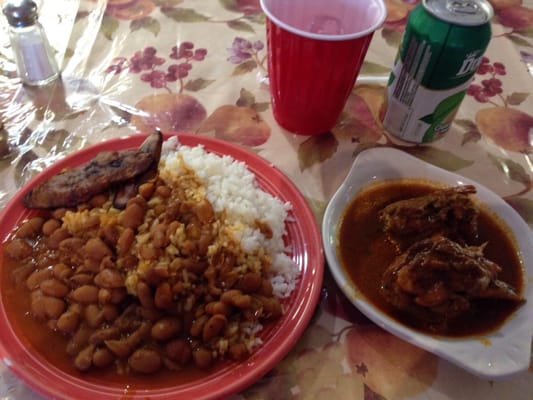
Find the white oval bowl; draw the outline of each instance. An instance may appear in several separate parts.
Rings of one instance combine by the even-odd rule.
[[[495,379],[507,377],[527,369],[530,363],[533,328],[533,235],[529,227],[514,209],[507,204],[501,197],[477,182],[434,166],[398,150],[389,148],[373,148],[360,153],[355,160],[347,176],[330,201],[326,209],[322,226],[322,235],[326,259],[330,270],[335,280],[348,299],[364,314],[380,327],[408,342],[435,354],[482,378]],[[345,210],[357,193],[367,185],[380,181],[401,178],[422,178],[449,185],[474,185],[477,190],[477,198],[500,217],[513,230],[524,269],[524,287],[522,292],[527,301],[495,331],[482,335],[454,338],[450,338],[422,333],[398,322],[377,308],[358,290],[342,266],[337,254],[339,224]]]

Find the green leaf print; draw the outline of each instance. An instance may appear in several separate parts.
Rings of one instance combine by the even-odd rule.
[[[414,146],[412,147],[406,147],[404,150],[408,153],[422,160],[452,172],[457,171],[470,166],[475,162],[473,161],[464,159],[449,151],[427,146]]]
[[[530,185],[531,181],[530,175],[524,167],[520,164],[508,158],[504,158],[489,154],[489,157],[495,166],[510,179],[516,182],[518,182],[526,186]]]
[[[115,19],[105,14],[104,14],[101,25],[100,30],[100,31],[104,36],[107,39],[111,41],[113,38],[113,36],[119,25],[119,22]]]
[[[258,67],[256,61],[252,60],[248,60],[237,65],[234,69],[232,73],[232,76],[236,76],[245,74],[252,71],[253,70]]]
[[[130,30],[133,32],[141,29],[145,29],[153,33],[155,37],[159,34],[161,27],[159,22],[155,19],[151,17],[145,17],[137,20],[133,20],[130,24]]]
[[[362,66],[361,69],[360,74],[363,75],[387,75],[391,72],[391,68],[387,66],[383,66],[383,65],[367,61],[365,61]]]
[[[515,106],[517,106],[521,104],[526,100],[529,95],[529,93],[521,92],[513,92],[512,94],[507,96],[506,100],[507,104]]]
[[[243,21],[240,21],[235,20],[231,21],[228,21],[227,24],[229,28],[239,31],[241,31],[253,33],[255,32],[254,28],[249,24]]]
[[[324,134],[312,136],[301,143],[298,148],[298,157],[300,170],[303,171],[332,157],[337,150],[339,144],[335,136],[330,132]]]
[[[200,78],[193,80],[191,80],[185,84],[184,89],[186,90],[195,92],[200,90],[210,85],[215,81],[213,80],[208,80]]]
[[[198,13],[194,9],[184,8],[171,8],[167,9],[160,9],[163,14],[177,22],[201,22],[208,21],[209,17],[203,15]]]
[[[424,142],[432,140],[435,134],[443,127],[451,123],[450,115],[453,117],[455,110],[457,110],[467,91],[463,90],[441,101],[437,106],[434,113],[427,115],[420,119],[420,120],[431,125],[426,131],[423,140]]]

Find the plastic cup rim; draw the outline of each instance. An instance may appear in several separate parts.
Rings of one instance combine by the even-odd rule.
[[[265,4],[266,0],[260,0],[260,6],[267,17],[275,24],[288,31],[300,36],[311,39],[327,41],[337,41],[357,39],[368,35],[377,30],[383,23],[387,15],[386,7],[383,0],[372,0],[379,8],[382,13],[375,23],[366,29],[358,32],[348,34],[334,35],[320,34],[307,31],[296,28],[282,21],[269,10]]]

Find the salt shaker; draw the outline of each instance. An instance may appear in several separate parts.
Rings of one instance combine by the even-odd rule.
[[[44,85],[51,82],[58,77],[59,72],[55,58],[44,31],[38,20],[37,6],[33,0],[14,0],[6,2],[3,8],[3,12],[6,17],[9,24],[9,31],[10,39],[20,79],[27,85]]]

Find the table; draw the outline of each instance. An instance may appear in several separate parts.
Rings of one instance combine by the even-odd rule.
[[[4,125],[4,149],[0,163],[0,208],[32,176],[66,154],[102,140],[150,130],[157,125],[164,131],[184,131],[217,137],[252,150],[279,168],[295,183],[314,210],[318,224],[329,199],[346,174],[358,152],[372,146],[395,146],[428,162],[474,179],[501,195],[533,228],[533,0],[490,0],[495,9],[493,37],[483,63],[449,133],[442,139],[425,146],[402,146],[384,134],[379,118],[384,99],[384,89],[409,11],[417,1],[387,0],[388,16],[382,28],[376,32],[358,80],[336,127],[324,135],[310,137],[294,135],[280,128],[273,118],[268,89],[264,18],[257,0],[57,0],[38,2],[42,22],[62,70],[62,81],[45,90],[24,88],[17,77],[7,37],[5,18],[0,18],[0,118]],[[491,382],[475,377],[433,355],[408,344],[379,329],[348,304],[326,270],[322,296],[313,319],[296,346],[272,372],[233,399],[496,399],[531,399],[533,395],[533,369],[506,380]],[[41,398],[0,364],[0,398],[7,400]]]

